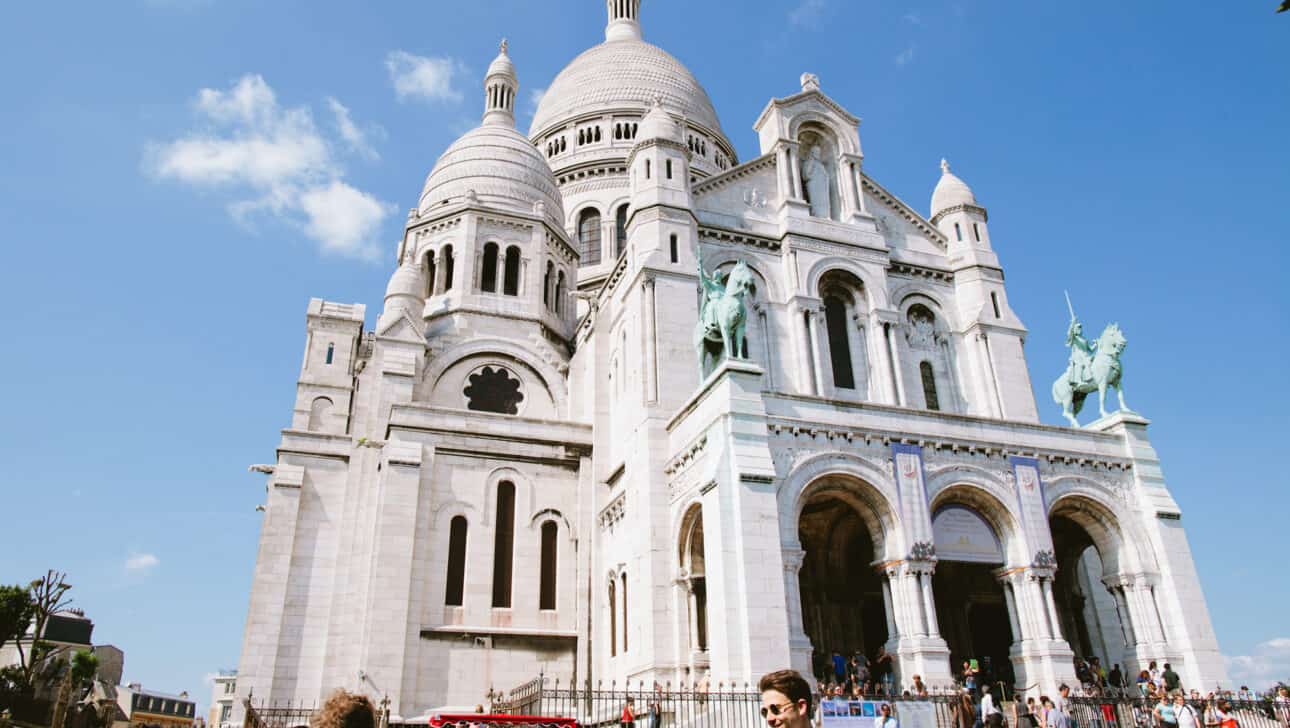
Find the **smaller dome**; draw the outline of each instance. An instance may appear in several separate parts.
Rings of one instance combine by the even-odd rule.
[[[434,208],[443,204],[463,201],[472,194],[484,205],[534,215],[538,202],[543,202],[541,215],[557,230],[563,229],[563,204],[553,173],[540,153],[524,136],[511,126],[499,125],[483,125],[465,134],[450,146],[437,161],[425,184],[418,208],[423,217],[432,213]]]
[[[946,160],[942,159],[941,163],[942,175],[933,192],[931,200],[931,216],[934,217],[944,210],[962,205],[978,206],[972,190],[965,182],[951,172],[949,164]]]
[[[661,96],[656,96],[652,107],[643,118],[639,131],[638,138],[641,141],[652,139],[664,139],[680,143],[681,136],[677,120],[663,108]]]
[[[408,258],[395,272],[390,279],[385,295],[386,299],[397,296],[410,296],[416,298],[422,298],[424,293],[424,280],[419,268],[412,260]]]

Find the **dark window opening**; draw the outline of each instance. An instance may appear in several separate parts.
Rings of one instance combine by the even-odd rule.
[[[464,591],[464,574],[467,538],[467,522],[464,516],[457,516],[452,519],[450,526],[447,578],[445,605],[450,606],[462,606]]]
[[[963,240],[962,236],[961,227],[959,223],[954,223],[954,228],[957,241],[961,241]]]
[[[973,229],[974,237],[976,242],[980,242],[981,240],[979,229],[979,225],[977,223],[973,223]]]
[[[436,268],[433,252],[425,257],[425,275],[426,287],[425,285],[426,297],[434,295],[436,282],[435,280]]]
[[[645,177],[647,180],[651,178],[651,160],[647,159],[645,161]]]
[[[558,528],[556,522],[548,521],[542,526],[541,533],[540,572],[540,586],[539,609],[544,610],[556,610],[556,583],[557,569],[556,565]]]
[[[549,309],[551,306],[551,288],[553,283],[554,273],[554,265],[548,261],[543,282],[543,302]]]
[[[668,159],[669,160],[665,160],[666,178],[668,179],[672,179],[672,160]]]
[[[566,296],[566,283],[564,271],[560,271],[558,274],[555,292],[554,310],[558,314],[563,313],[563,303]]]
[[[678,238],[676,234],[672,234],[670,237],[670,259],[672,263],[676,263],[679,261]]]
[[[455,260],[454,253],[451,245],[447,245],[443,250],[444,282],[443,291],[448,291],[452,289],[454,276]]]
[[[939,411],[940,409],[933,368],[929,362],[924,361],[919,364],[922,383],[925,399],[927,409],[932,410]]]
[[[599,212],[594,209],[586,209],[580,214],[578,227],[579,235],[581,265],[595,265],[601,263],[601,218]]]
[[[498,248],[497,244],[489,242],[484,247],[480,287],[482,292],[496,292],[497,284],[497,274]]]
[[[325,360],[325,364],[329,365],[333,363],[335,346],[331,343],[329,343],[326,351]]]
[[[503,481],[498,484],[497,493],[497,519],[495,541],[492,608],[509,608],[511,604],[512,561],[513,555],[515,487],[510,481]]]
[[[623,573],[621,577],[622,624],[622,649],[625,654],[628,650],[628,605],[627,582],[627,574]]]
[[[1001,318],[1001,311],[997,292],[991,292],[991,297],[993,308],[994,314],[997,319]]]
[[[828,296],[824,302],[826,328],[835,387],[842,389],[856,389],[848,334],[846,304],[837,296]]]
[[[616,215],[616,245],[615,256],[621,256],[625,249],[627,240],[627,222],[628,204],[623,204],[618,209]]]
[[[468,377],[468,384],[463,393],[468,399],[467,406],[470,410],[514,415],[518,413],[518,406],[525,396],[520,390],[521,383],[504,368],[486,366]]]
[[[615,582],[611,577],[608,586],[608,601],[610,644],[611,649],[610,652],[611,657],[617,655],[617,616],[616,605]]]
[[[518,294],[520,275],[520,252],[518,247],[512,246],[506,250],[504,271],[503,290],[504,295],[509,295],[514,296]]]

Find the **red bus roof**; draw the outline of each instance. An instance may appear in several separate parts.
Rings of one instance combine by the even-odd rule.
[[[428,725],[435,728],[439,728],[456,724],[491,726],[489,725],[506,726],[527,725],[548,726],[554,728],[575,728],[577,724],[576,719],[559,717],[498,714],[468,713],[434,713],[429,716]]]

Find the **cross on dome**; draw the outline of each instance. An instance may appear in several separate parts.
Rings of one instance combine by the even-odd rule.
[[[950,166],[948,162],[945,158],[942,158],[940,162],[940,166],[943,175],[950,174]]]
[[[499,44],[499,53],[489,66],[485,78],[486,103],[483,120],[488,124],[503,123],[514,126],[514,110],[515,100],[519,85],[514,65],[508,55],[508,42],[504,37]]]

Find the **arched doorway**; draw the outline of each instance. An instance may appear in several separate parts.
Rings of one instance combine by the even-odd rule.
[[[941,634],[949,649],[951,673],[961,676],[964,664],[975,660],[980,674],[977,684],[991,684],[998,681],[1013,685],[1012,645],[1022,636],[1015,632],[1003,586],[996,575],[1007,563],[1007,553],[1000,533],[1006,509],[999,503],[967,486],[948,488],[934,500],[932,522],[937,561],[933,582],[937,616]]]
[[[834,651],[847,656],[860,651],[872,659],[889,638],[887,614],[883,594],[883,578],[874,566],[882,553],[885,508],[879,495],[867,484],[849,478],[827,477],[807,487],[798,520],[798,536],[804,555],[798,579],[802,609],[803,630],[813,645],[812,668],[818,678],[831,679],[832,667],[829,659]]]
[[[1053,594],[1061,631],[1078,658],[1091,661],[1094,657],[1109,671],[1116,662],[1126,667],[1125,647],[1135,642],[1135,635],[1127,614],[1131,608],[1129,600],[1135,597],[1132,588],[1126,593],[1121,586],[1119,595],[1113,593],[1104,580],[1115,577],[1122,569],[1122,538],[1114,516],[1103,506],[1083,497],[1069,496],[1056,501],[1050,510],[1049,523],[1057,566]],[[1146,606],[1159,623],[1153,593],[1147,590]]]
[[[681,576],[680,583],[685,592],[686,614],[687,653],[685,657],[692,675],[699,673],[708,666],[708,635],[706,579],[702,505],[696,504],[689,508],[683,519],[678,548],[678,556]]]

